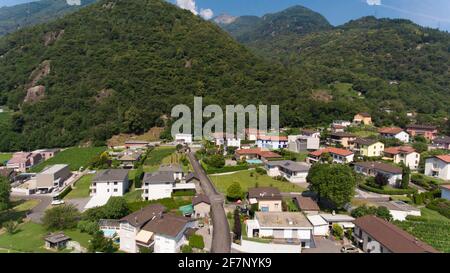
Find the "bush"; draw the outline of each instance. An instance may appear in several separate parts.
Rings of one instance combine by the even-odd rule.
[[[90,242],[88,249],[89,252],[93,253],[97,252],[106,253],[112,253],[116,251],[117,250],[113,243],[112,239],[106,238],[104,237],[102,232],[101,231],[97,231],[94,235]]]
[[[141,165],[137,170],[135,174],[134,180],[134,184],[135,188],[141,188],[142,186],[142,181],[144,174],[143,168]]]
[[[214,168],[218,168],[219,169],[224,167],[225,165],[225,157],[224,159],[223,155],[217,154],[213,154],[215,155],[208,156],[203,159],[204,162],[208,165]]]
[[[417,189],[410,188],[406,189],[391,189],[385,190],[387,189],[382,189],[371,186],[367,184],[360,184],[359,187],[364,190],[381,194],[392,195],[397,195],[412,194],[417,192]]]
[[[227,198],[230,200],[237,200],[241,198],[243,194],[242,189],[239,183],[238,182],[234,182],[228,187],[227,192]]]
[[[438,212],[442,215],[448,218],[450,218],[450,201],[448,200],[439,198],[432,201],[426,206],[428,208],[434,210]]]
[[[95,234],[98,230],[99,232],[99,227],[97,223],[97,222],[83,220],[78,223],[77,228],[83,233],[87,233],[91,235]]]
[[[184,253],[192,253],[193,251],[191,246],[187,245],[183,245],[181,248],[181,252]]]
[[[412,174],[411,177],[411,182],[427,190],[435,190],[439,188],[439,183],[434,179],[426,176],[422,174]]]
[[[119,219],[129,214],[130,210],[126,201],[123,197],[110,197],[108,201],[104,207],[103,208],[104,213],[104,217],[108,219]]]
[[[172,193],[172,197],[177,197],[190,196],[194,196],[196,195],[196,191],[194,190],[177,190]]]
[[[344,230],[341,226],[337,224],[333,224],[332,229],[332,234],[335,238],[337,240],[342,240],[344,237]]]
[[[42,220],[44,225],[46,229],[51,230],[61,230],[74,228],[77,226],[77,222],[80,217],[80,215],[76,207],[72,205],[63,205],[49,209],[46,211]]]
[[[267,173],[267,172],[264,168],[258,167],[257,166],[256,171],[257,173],[261,175],[266,175]]]
[[[17,222],[11,220],[6,222],[1,225],[4,227],[8,234],[12,235],[16,233],[17,232],[18,224]]]
[[[189,237],[189,246],[193,248],[202,249],[205,247],[203,236],[194,234]]]
[[[72,191],[72,187],[70,186],[71,187],[67,187],[64,191],[59,194],[58,198],[61,199],[62,199],[68,194]]]

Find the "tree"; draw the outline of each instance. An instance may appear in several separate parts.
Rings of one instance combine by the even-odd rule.
[[[8,234],[12,235],[16,233],[18,226],[17,222],[11,220],[9,221],[8,221],[4,223],[3,222],[3,226],[6,230]]]
[[[112,253],[116,251],[117,250],[115,246],[114,245],[112,240],[108,238],[105,238],[102,232],[101,231],[97,231],[93,236],[93,237],[90,241],[88,248],[88,251],[92,253],[98,252],[105,253]]]
[[[375,177],[375,183],[381,188],[382,188],[388,184],[389,182],[389,181],[386,175],[382,174],[383,173],[378,173]]]
[[[90,234],[91,235],[95,234],[98,230],[99,232],[99,226],[96,221],[88,221],[84,220],[78,222],[77,227],[81,232]]]
[[[9,181],[8,182],[7,178],[0,176],[0,211],[2,211],[8,209],[10,206],[10,193],[11,189]]]
[[[402,163],[402,173],[401,188],[404,189],[408,189],[410,180],[411,172],[409,167]]]
[[[44,216],[42,220],[45,227],[49,230],[60,230],[74,228],[77,226],[77,222],[80,216],[80,214],[75,206],[70,204],[63,205],[46,210]]]
[[[189,246],[193,247],[191,248],[203,249],[205,246],[203,238],[201,235],[198,235],[194,234],[189,237]]]
[[[418,153],[422,153],[428,150],[428,144],[423,142],[415,142],[415,144],[414,142],[412,146],[416,151]]]
[[[231,200],[237,200],[241,198],[242,196],[242,189],[239,183],[235,181],[228,187],[227,192],[227,197]]]
[[[325,198],[332,202],[336,207],[340,208],[349,202],[350,202],[354,194],[356,183],[356,179],[354,173],[351,168],[345,165],[337,164],[314,164],[311,168],[306,180],[310,183],[310,189],[318,194],[319,198]]]
[[[146,129],[146,123],[145,118],[146,114],[139,110],[135,107],[131,107],[130,109],[126,111],[124,115],[123,128],[125,133],[134,133],[138,134],[143,133]]]
[[[209,156],[204,159],[205,163],[212,167],[217,168],[223,168],[225,165],[225,158],[220,154],[216,154]]]
[[[380,218],[384,219],[388,221],[392,220],[392,216],[387,208],[383,206],[378,207],[362,205],[354,209],[353,209],[351,213],[352,217],[357,218],[362,217],[368,215],[374,215]]]
[[[344,229],[338,224],[333,224],[332,227],[332,234],[336,239],[337,240],[342,240],[344,237]]]
[[[236,208],[234,212],[234,228],[233,230],[235,237],[236,240],[240,240],[241,238],[242,229],[240,217],[240,213],[239,209]]]
[[[390,212],[386,207],[382,206],[381,206],[377,208],[375,215],[380,218],[385,219],[387,221],[391,221],[393,217],[392,216]]]
[[[104,207],[104,216],[105,218],[114,219],[119,219],[129,214],[130,210],[128,204],[124,198],[122,197],[111,197],[108,201]]]
[[[141,167],[140,165],[135,174],[134,180],[134,184],[135,188],[141,188],[142,186],[142,180],[144,173],[142,165]]]
[[[105,169],[109,167],[110,167],[111,160],[110,160],[108,152],[105,151],[99,155],[95,156],[92,160],[90,164],[91,167],[97,169]]]

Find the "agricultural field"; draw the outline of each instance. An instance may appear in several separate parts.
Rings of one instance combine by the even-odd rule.
[[[306,190],[299,186],[289,182],[281,181],[276,180],[266,175],[262,175],[258,174],[254,171],[246,170],[227,175],[211,175],[210,177],[216,188],[216,189],[222,193],[226,193],[228,187],[234,182],[238,182],[241,186],[242,190],[246,192],[250,188],[254,187],[257,185],[260,187],[268,187],[270,186],[278,188],[282,192],[302,192]]]
[[[436,212],[425,208],[421,209],[422,217],[419,217],[416,221],[409,220],[401,222],[397,221],[394,222],[395,224],[414,236],[425,242],[429,244],[438,250],[446,253],[450,253],[450,220]]]
[[[60,152],[54,157],[35,166],[31,168],[31,172],[39,172],[43,170],[47,166],[57,164],[69,164],[71,171],[77,171],[82,167],[86,168],[94,157],[100,154],[106,150],[106,147],[94,147],[84,148],[72,147]]]
[[[85,175],[78,180],[73,186],[73,187],[72,191],[67,194],[64,199],[71,199],[84,198],[89,197],[89,188],[91,184],[92,180],[94,176],[93,174],[87,174],[89,175]]]

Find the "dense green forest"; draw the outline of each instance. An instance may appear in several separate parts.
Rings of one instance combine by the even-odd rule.
[[[4,7],[0,8],[0,36],[13,32],[21,28],[49,21],[79,9],[96,1],[97,0],[81,0],[81,5],[68,5],[66,0],[42,0],[33,2],[9,7]]]
[[[218,26],[162,0],[103,0],[51,22],[19,30],[0,39],[0,105],[6,105],[14,111],[0,126],[0,151],[76,145],[88,141],[100,144],[113,135],[120,133],[140,133],[154,126],[163,125],[173,106],[181,103],[192,105],[194,95],[204,96],[204,104],[255,104],[280,105],[281,126],[306,127],[324,126],[335,119],[351,119],[356,112],[367,111],[373,114],[377,125],[395,124],[402,126],[411,121],[405,116],[408,111],[415,111],[419,122],[435,123],[450,131],[450,124],[444,125],[445,117],[449,116],[449,34],[420,27],[408,21],[365,18],[334,28],[321,15],[297,6],[280,13],[265,16],[263,22],[256,17],[239,18],[225,28],[234,36],[235,30],[251,50],[239,43]]]
[[[328,88],[336,82],[351,84],[351,91],[358,91],[368,112],[372,113],[378,125],[394,124],[403,126],[410,122],[406,117],[406,112],[418,112],[418,122],[435,123],[444,129],[445,118],[450,117],[450,76],[448,67],[450,67],[450,33],[422,27],[407,20],[377,19],[373,17],[364,17],[341,26],[324,30],[311,28],[310,33],[280,32],[274,38],[270,33],[261,38],[261,20],[254,18],[245,24],[245,32],[241,32],[239,17],[233,23],[221,26],[239,41],[243,43],[259,55],[267,59],[303,73],[315,85],[319,85],[321,97],[327,96],[331,98],[335,90]],[[272,29],[281,29],[292,26],[294,22],[301,22],[296,16],[305,17],[294,9],[289,9],[276,14],[270,14]],[[308,17],[318,21],[322,18],[311,12]],[[274,26],[278,22],[279,26]]]

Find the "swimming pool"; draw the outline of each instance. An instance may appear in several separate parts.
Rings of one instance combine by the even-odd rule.
[[[111,229],[103,229],[102,231],[105,237],[109,238],[113,238],[116,233],[117,236],[117,230]]]
[[[245,161],[249,164],[254,164],[254,165],[258,164],[262,164],[263,162],[261,160],[257,159],[248,159]]]

